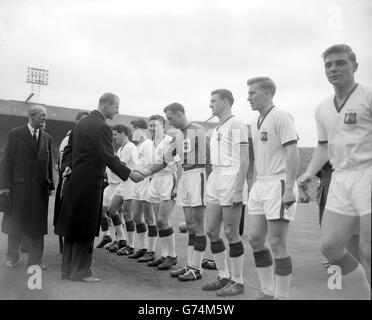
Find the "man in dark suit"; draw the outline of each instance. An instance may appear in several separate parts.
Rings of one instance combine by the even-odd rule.
[[[94,237],[99,235],[99,230],[101,217],[104,176],[107,166],[124,181],[130,178],[137,182],[144,178],[138,171],[132,171],[121,162],[114,153],[111,128],[106,124],[105,119],[112,119],[114,115],[118,113],[120,99],[112,93],[105,93],[99,100],[98,109],[93,111],[87,116],[78,122],[70,135],[69,142],[65,149],[62,166],[66,180],[64,185],[63,196],[55,229],[56,234],[64,237],[64,247],[62,261],[62,279],[69,279],[75,281],[96,282],[101,280],[92,277],[91,267]]]
[[[11,206],[10,212],[4,213],[2,224],[2,231],[8,235],[7,267],[15,267],[19,259],[19,251],[22,239],[28,243],[28,265],[39,265],[42,269],[47,268],[41,264],[44,246],[44,236],[47,232],[48,204],[49,196],[54,188],[52,158],[52,144],[51,137],[41,129],[45,127],[47,116],[46,108],[39,105],[31,105],[28,111],[29,121],[27,125],[12,129],[8,134],[0,167],[0,192],[10,192]]]

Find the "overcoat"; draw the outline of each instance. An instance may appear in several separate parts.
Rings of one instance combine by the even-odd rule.
[[[107,166],[124,181],[128,179],[131,170],[120,162],[119,158],[114,153],[112,131],[105,121],[103,114],[95,110],[78,122],[72,131],[69,138],[69,142],[65,149],[62,162],[62,170],[68,166],[72,171],[70,175],[64,183],[63,194],[58,217],[55,228],[55,233],[68,238],[79,241],[89,241],[99,234],[100,223],[102,211],[102,201],[104,177],[105,171]]]
[[[22,236],[26,235],[35,236],[39,236],[47,234],[48,226],[47,220],[48,216],[49,191],[54,189],[53,176],[52,149],[52,140],[49,134],[40,129],[38,141],[36,146],[27,125],[10,130],[7,137],[0,164],[0,189],[9,188],[11,196],[11,212],[5,213],[2,222],[2,232],[11,235]]]

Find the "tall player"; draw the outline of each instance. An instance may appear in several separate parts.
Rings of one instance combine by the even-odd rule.
[[[206,201],[207,205],[207,234],[211,243],[211,249],[219,275],[215,281],[203,285],[201,289],[210,291],[215,290],[218,296],[232,296],[244,293],[243,269],[244,249],[239,232],[239,227],[241,219],[242,206],[246,199],[248,190],[246,180],[249,162],[248,139],[248,127],[233,116],[231,110],[234,100],[232,93],[226,89],[219,89],[211,92],[210,105],[213,114],[219,118],[219,124],[214,130],[210,141],[212,172],[207,183]],[[231,264],[231,279],[227,264],[227,254],[224,242],[220,236],[221,226],[223,225],[225,235],[229,243],[229,252]]]
[[[352,298],[370,299],[370,288],[365,271],[360,264],[345,247],[356,229],[360,228],[360,251],[367,264],[367,273],[370,274],[371,258],[371,223],[372,171],[372,90],[355,82],[354,75],[358,68],[355,54],[348,45],[334,45],[327,49],[323,54],[325,73],[329,82],[333,87],[335,94],[327,98],[316,108],[315,116],[318,138],[318,144],[305,174],[300,177],[299,183],[304,189],[328,159],[334,168],[321,228],[322,233],[321,244],[321,251],[331,264],[340,266],[342,273],[342,284]]]
[[[178,180],[177,196],[176,203],[183,207],[188,234],[187,265],[179,269],[171,271],[171,276],[177,278],[181,281],[190,281],[197,280],[202,278],[202,272],[201,265],[205,252],[207,241],[204,229],[205,191],[206,179],[209,163],[209,140],[207,136],[206,131],[203,127],[188,121],[186,117],[184,107],[178,103],[172,103],[163,110],[170,125],[182,131],[173,140],[172,144],[164,157],[164,163],[154,166],[147,171],[142,173],[146,176],[164,168],[167,164],[174,160],[179,163]]]
[[[154,213],[151,203],[147,201],[148,197],[148,188],[150,184],[150,177],[146,177],[144,180],[136,184],[134,188],[134,194],[132,202],[133,217],[136,227],[137,237],[139,241],[139,249],[127,257],[131,259],[139,259],[138,262],[147,262],[155,259],[155,245],[158,234],[158,229],[156,225]],[[132,142],[137,143],[138,161],[138,165],[137,169],[142,170],[146,169],[152,165],[153,161],[154,148],[151,140],[147,136],[148,123],[144,119],[141,118],[131,121],[132,131]]]
[[[257,177],[250,192],[248,204],[248,238],[253,251],[256,267],[262,290],[262,295],[257,299],[289,299],[290,286],[292,274],[292,261],[286,247],[289,223],[294,220],[298,195],[297,185],[295,184],[299,163],[299,154],[297,144],[298,139],[293,118],[288,112],[278,109],[273,103],[273,98],[276,92],[276,84],[268,77],[257,77],[246,81],[249,87],[248,97],[252,110],[259,111],[259,116],[252,121],[251,129]],[[266,246],[267,235],[271,251]],[[275,261],[275,271],[272,257],[273,253]]]
[[[177,260],[175,249],[175,236],[170,219],[171,214],[175,204],[176,188],[176,176],[177,164],[173,159],[161,170],[153,173],[148,192],[148,201],[152,203],[154,210],[159,231],[159,238],[161,246],[161,257],[155,260],[148,262],[148,266],[157,267],[158,270],[167,270],[173,266]],[[149,130],[153,139],[155,153],[154,158],[154,164],[163,164],[163,160],[164,154],[169,148],[172,140],[171,136],[165,135],[164,130],[165,122],[165,118],[159,115],[152,115],[149,119]]]

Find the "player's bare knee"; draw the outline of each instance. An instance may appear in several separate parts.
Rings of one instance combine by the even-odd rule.
[[[234,243],[240,241],[240,238],[238,233],[233,231],[234,230],[230,229],[229,230],[227,234],[225,230],[225,235],[228,242],[230,243]]]
[[[330,262],[333,262],[339,260],[345,254],[343,253],[347,250],[345,248],[341,248],[335,244],[331,242],[322,242],[321,247],[321,252],[323,256],[327,258]]]
[[[209,228],[207,228],[206,233],[210,241],[210,242],[214,242],[218,240],[219,240],[220,236],[219,237],[219,232],[216,232],[216,231]]]
[[[149,226],[151,225],[155,225],[155,223],[153,219],[149,218],[145,218],[145,223]]]
[[[251,232],[252,233],[248,233],[248,240],[253,250],[256,251],[263,249],[265,246],[265,238],[263,237],[259,234]]]
[[[360,241],[359,245],[360,249],[360,250],[362,254],[365,259],[370,260],[371,258],[371,242],[365,241]]]
[[[269,244],[274,256],[278,256],[284,253],[286,253],[286,245],[281,237],[269,237]]]
[[[142,224],[144,222],[141,216],[136,216],[136,214],[133,218],[133,222],[134,221],[136,225]]]
[[[168,229],[170,226],[170,224],[168,220],[160,219],[157,221],[157,225],[160,230]]]
[[[194,233],[198,235],[200,235],[205,234],[204,227],[204,225],[203,224],[195,223],[193,226]]]
[[[195,234],[195,232],[192,224],[191,223],[187,223],[186,221],[186,228],[188,233],[191,234]]]

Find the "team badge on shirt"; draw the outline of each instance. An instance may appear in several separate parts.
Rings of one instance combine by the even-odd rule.
[[[190,152],[191,150],[191,143],[190,139],[184,139],[183,142],[183,152],[186,153]]]
[[[265,142],[268,141],[268,132],[266,130],[262,130],[260,133],[260,140]]]
[[[355,112],[350,112],[345,114],[344,123],[347,124],[356,124],[357,120],[357,113]]]

